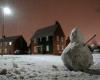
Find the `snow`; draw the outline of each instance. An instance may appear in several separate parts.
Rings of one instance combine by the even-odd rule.
[[[69,43],[63,51],[61,56],[64,64],[69,70],[79,71],[80,70],[85,70],[89,68],[93,63],[93,57],[91,52],[86,44],[84,44],[85,40],[84,42],[84,35],[82,35],[82,34],[78,28],[73,28],[69,36],[70,38],[70,42]]]
[[[61,61],[61,56],[47,55],[2,55],[4,56],[0,56],[0,80],[100,80],[100,75],[92,75],[85,73],[81,72],[77,71],[79,72],[69,71],[68,68],[67,70],[63,64],[62,59]],[[100,67],[100,54],[93,54],[94,62],[95,63],[93,67],[99,69]]]

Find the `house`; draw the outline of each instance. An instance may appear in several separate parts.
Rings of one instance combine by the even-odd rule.
[[[49,54],[60,55],[65,47],[65,35],[63,31],[59,22],[57,21],[56,20],[55,24],[52,25],[38,30],[35,32],[31,39],[31,52],[34,54]]]
[[[23,37],[24,36],[18,35],[20,36],[15,36],[5,37],[0,39],[0,53],[1,55],[8,54],[18,54],[19,51],[25,52],[27,49],[27,44]]]
[[[67,47],[70,42],[70,37],[68,36],[66,40],[66,44],[65,44]]]

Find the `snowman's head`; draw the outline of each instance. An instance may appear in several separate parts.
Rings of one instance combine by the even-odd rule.
[[[83,43],[84,42],[84,38],[82,34],[78,28],[73,28],[75,29],[72,29],[70,36],[70,42],[74,42]]]

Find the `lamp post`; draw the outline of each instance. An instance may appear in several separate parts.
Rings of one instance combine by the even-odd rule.
[[[2,13],[3,21],[2,34],[2,38],[6,37],[5,36],[5,31],[4,33],[5,29],[5,23],[4,25],[5,19],[6,14],[7,15],[11,15],[11,11],[9,7],[5,7],[3,8],[2,9]]]
[[[8,15],[6,16],[11,15],[12,12],[11,11],[9,7],[3,7],[2,10],[2,25],[3,23],[2,28],[2,54],[1,54],[2,56],[5,52],[4,51],[4,47],[5,43],[4,45],[5,40],[4,42],[5,38],[5,16]]]

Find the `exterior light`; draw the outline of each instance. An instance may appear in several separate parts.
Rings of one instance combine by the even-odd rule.
[[[4,6],[3,11],[5,15],[10,15],[12,13],[9,7],[5,7]]]
[[[9,42],[10,47],[12,44],[12,42]]]
[[[2,14],[2,25],[3,23],[2,28],[2,37],[4,41],[5,37],[5,32],[4,34],[5,28],[5,22],[4,24],[6,15],[11,15],[12,13],[11,9],[8,7],[3,7],[1,8]],[[5,54],[4,49],[4,44],[2,40],[2,51],[1,55]],[[12,45],[12,42],[9,42],[9,45]]]

